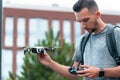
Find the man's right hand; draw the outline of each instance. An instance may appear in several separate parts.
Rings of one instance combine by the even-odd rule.
[[[73,80],[75,80],[79,77],[78,76],[70,74],[68,70],[69,68],[69,66],[62,65],[58,63],[51,59],[51,58],[48,53],[44,53],[46,54],[37,54],[38,60],[39,58],[40,63],[50,68],[61,75],[69,78]]]
[[[45,55],[41,54],[37,54],[37,57],[40,62],[41,63],[46,66],[50,66],[49,65],[52,60],[50,56],[49,57],[48,53],[43,54]]]

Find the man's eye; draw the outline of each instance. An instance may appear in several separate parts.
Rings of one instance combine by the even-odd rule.
[[[88,22],[89,20],[89,18],[86,18],[82,21],[84,22]]]

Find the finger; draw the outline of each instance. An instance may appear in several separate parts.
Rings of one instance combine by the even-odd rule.
[[[88,75],[90,76],[86,76],[89,78],[94,78],[92,75]]]
[[[82,77],[84,77],[82,75],[78,74],[77,75],[77,76]]]
[[[37,55],[38,58],[42,58],[46,55],[41,54],[37,54]]]
[[[78,74],[79,76],[86,77],[90,76],[90,73],[86,73],[82,74]]]
[[[39,58],[39,54],[37,54],[37,58]]]
[[[90,68],[90,66],[86,65],[80,65],[80,67],[85,68]]]
[[[88,72],[85,70],[79,70],[78,69],[77,74],[84,74]]]
[[[94,78],[93,75],[90,74],[90,73],[87,73],[83,74],[77,74],[77,76],[90,78]]]
[[[72,67],[77,68],[78,64],[77,60],[76,62],[75,60]]]

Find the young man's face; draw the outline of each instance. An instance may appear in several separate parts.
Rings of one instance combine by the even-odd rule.
[[[90,32],[94,29],[96,28],[97,24],[97,17],[95,12],[91,13],[93,12],[89,12],[87,8],[82,9],[80,12],[76,13],[75,11],[75,16],[77,21],[81,23],[82,27],[89,32]]]

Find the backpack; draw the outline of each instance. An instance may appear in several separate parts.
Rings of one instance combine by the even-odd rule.
[[[114,34],[114,29],[117,27],[119,27],[120,28],[119,26],[112,27],[113,26],[108,26],[108,29],[106,33],[106,43],[108,44],[106,44],[108,48],[110,54],[113,58],[118,66],[119,64],[120,66],[120,55],[119,57],[118,52],[116,46],[116,42]],[[86,44],[91,34],[90,32],[89,34],[85,34],[82,39],[80,49],[81,49],[82,57],[81,62],[79,63],[84,64],[84,58],[83,60],[84,51]]]

